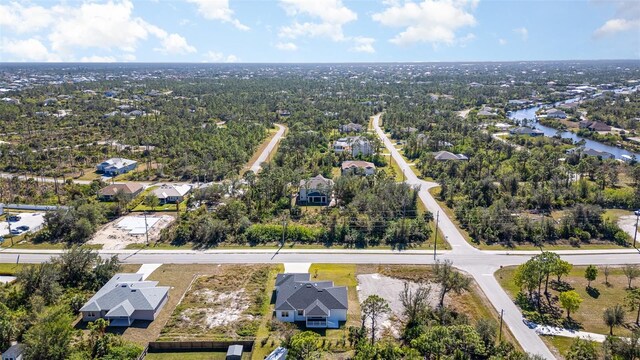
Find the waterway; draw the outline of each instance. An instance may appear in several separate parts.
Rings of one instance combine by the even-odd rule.
[[[510,112],[508,115],[509,119],[517,123],[522,123],[526,118],[528,126],[539,130],[543,132],[545,136],[551,137],[558,136],[562,138],[570,139],[574,141],[574,143],[584,141],[584,146],[595,150],[608,152],[614,155],[616,159],[621,159],[623,155],[634,156],[638,159],[640,159],[640,154],[635,153],[616,147],[579,136],[572,132],[559,130],[540,124],[537,119],[536,112],[545,105],[541,105]],[[576,98],[563,101],[567,103],[578,101],[580,98]],[[563,102],[552,104],[556,106]]]

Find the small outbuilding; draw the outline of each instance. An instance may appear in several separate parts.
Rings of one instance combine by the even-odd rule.
[[[23,358],[23,346],[20,344],[16,343],[11,346],[5,351],[2,354],[2,360],[22,360]]]
[[[243,346],[241,345],[230,345],[228,349],[225,359],[228,360],[241,360],[243,352]]]

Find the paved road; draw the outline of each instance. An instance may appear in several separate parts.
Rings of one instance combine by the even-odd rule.
[[[494,276],[495,271],[504,266],[518,265],[526,261],[539,251],[481,251],[471,246],[427,190],[437,184],[419,179],[379,126],[380,115],[375,115],[373,127],[405,175],[407,183],[414,186],[420,186],[419,197],[430,211],[439,215],[439,227],[452,247],[450,251],[439,251],[437,255],[438,260],[450,259],[456,267],[470,274],[477,282],[498,313],[504,309],[504,321],[526,352],[542,355],[547,360],[555,358],[536,333],[525,325],[520,311],[499,284]],[[192,264],[245,263],[307,263],[311,262],[330,263],[415,264],[431,264],[435,262],[432,251],[418,250],[400,251],[382,250],[307,249],[285,249],[280,251],[264,249],[210,250],[205,251],[187,250],[134,250],[98,251],[105,258],[116,254],[122,262],[139,264],[158,263]],[[562,258],[576,265],[600,264],[598,265],[640,264],[640,255],[636,249],[619,249],[615,250],[578,250],[556,251]],[[46,261],[60,253],[60,250],[17,250],[0,248],[0,263],[37,263]],[[266,158],[284,132],[284,128],[279,126],[279,131],[253,166],[259,166]]]
[[[279,124],[275,124],[278,128],[276,135],[271,140],[267,146],[262,152],[256,161],[252,164],[250,169],[256,173],[260,171],[262,163],[266,161],[269,155],[273,150],[284,134],[286,127]],[[17,177],[20,180],[26,181],[28,179],[33,178],[44,182],[53,183],[57,182],[61,184],[65,183],[61,177],[56,179],[49,177],[44,177],[31,174],[28,175],[13,173],[0,172],[0,178],[5,178],[9,179]],[[92,180],[81,180],[67,177],[64,180],[71,179],[74,183],[87,185],[92,183]],[[156,185],[162,185],[159,183],[132,181],[117,181],[113,183],[135,182],[147,187],[153,184]],[[178,182],[166,182],[173,184],[190,184],[197,185],[193,183],[176,181]],[[109,179],[105,181],[110,183]]]
[[[373,119],[374,129],[385,145],[402,171],[408,184],[420,186],[419,196],[429,211],[439,216],[439,227],[452,247],[454,262],[459,268],[468,272],[475,280],[498,312],[504,309],[505,313],[504,320],[525,351],[543,356],[548,359],[554,358],[551,352],[535,332],[522,322],[522,314],[499,284],[493,275],[501,261],[492,262],[478,250],[469,244],[448,216],[427,190],[434,184],[419,179],[380,127],[380,120],[381,114],[376,114]],[[473,265],[468,262],[460,262],[459,256],[465,255],[475,257],[482,260],[483,265]],[[496,264],[489,267],[483,264]]]
[[[278,130],[274,137],[271,140],[267,146],[263,151],[258,158],[250,168],[254,173],[258,173],[261,169],[261,165],[266,161],[269,155],[273,150],[284,134],[286,127],[279,124],[275,124],[278,128]]]

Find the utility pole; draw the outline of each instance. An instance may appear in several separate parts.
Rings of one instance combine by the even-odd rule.
[[[144,214],[145,226],[145,227],[146,245],[149,246],[148,228],[147,219],[147,214],[145,210],[143,213]]]
[[[504,309],[502,309],[501,312],[500,316],[500,320],[499,337],[499,342],[501,342],[502,331],[503,317],[504,313]]]
[[[434,248],[434,260],[436,260],[437,243],[438,233],[438,229],[439,213],[439,209],[437,212],[436,218],[435,229]]]
[[[636,241],[638,229],[638,221],[640,218],[640,211],[636,210],[638,211],[635,211],[636,218],[636,222],[634,236],[633,246],[635,249],[636,245]]]
[[[283,216],[282,225],[282,235],[281,248],[284,247],[285,243],[285,237],[287,221],[285,216]]]

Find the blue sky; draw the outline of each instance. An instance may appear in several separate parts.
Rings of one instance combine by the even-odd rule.
[[[584,0],[580,1],[408,0],[139,0],[83,1],[74,0],[9,1],[0,3],[0,61],[87,61],[192,62],[380,62],[411,61],[485,61],[595,59],[640,59],[640,1]]]

